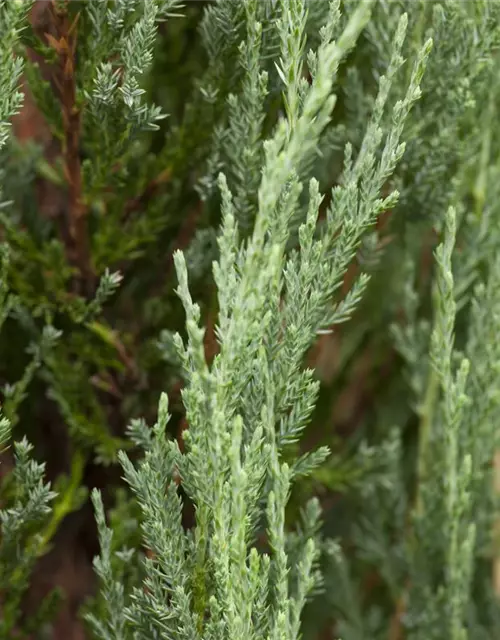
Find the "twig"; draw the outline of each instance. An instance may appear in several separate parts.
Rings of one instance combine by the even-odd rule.
[[[56,36],[46,33],[47,42],[58,53],[59,63],[58,73],[54,74],[53,81],[59,92],[61,103],[64,134],[63,149],[64,172],[68,183],[68,239],[66,246],[69,261],[78,269],[79,275],[78,289],[90,296],[94,291],[95,277],[91,264],[90,248],[87,225],[87,207],[84,203],[80,151],[81,114],[76,98],[75,56],[76,52],[78,13],[72,24],[66,7],[57,7],[55,0],[51,0],[50,11]]]
[[[402,640],[403,636],[403,628],[402,619],[405,612],[405,600],[402,595],[398,600],[396,604],[396,608],[391,619],[389,630],[388,640]]]
[[[153,197],[161,186],[169,181],[171,176],[171,172],[169,168],[167,168],[147,184],[147,185],[141,194],[129,200],[124,207],[123,218],[123,222],[128,221],[132,214],[145,207],[147,204]]]

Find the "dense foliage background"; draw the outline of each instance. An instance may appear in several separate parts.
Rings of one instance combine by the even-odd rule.
[[[0,2],[2,80],[0,94],[7,112],[18,111],[2,153],[0,226],[2,238],[0,369],[3,413],[12,425],[14,441],[26,437],[39,464],[26,471],[39,491],[32,500],[53,508],[31,513],[31,526],[12,545],[4,532],[1,557],[0,608],[5,600],[0,638],[43,637],[66,639],[91,637],[81,612],[99,615],[107,606],[98,593],[92,561],[100,549],[90,492],[99,487],[114,530],[113,548],[141,549],[148,556],[138,525],[144,516],[123,481],[117,451],[126,450],[133,461],[140,458],[125,430],[137,419],[154,424],[161,392],[168,394],[171,419],[166,429],[182,450],[186,418],[180,391],[187,380],[174,348],[173,332],[186,333],[186,320],[177,288],[174,251],[184,250],[191,294],[200,306],[206,360],[211,363],[219,350],[216,327],[219,301],[212,271],[222,217],[218,173],[223,170],[234,200],[242,240],[251,236],[258,209],[258,192],[265,162],[264,140],[271,138],[281,117],[298,118],[312,73],[311,53],[327,38],[336,38],[361,5],[371,5],[371,17],[333,79],[337,100],[332,116],[301,166],[292,167],[305,188],[290,222],[289,252],[298,247],[297,230],[308,208],[308,180],[315,175],[323,194],[317,229],[328,229],[330,208],[352,216],[358,200],[342,190],[353,153],[361,202],[386,198],[346,248],[335,244],[341,275],[330,294],[333,331],[319,333],[303,364],[314,369],[320,394],[300,442],[292,437],[281,455],[292,464],[299,455],[327,445],[332,453],[295,482],[287,510],[287,527],[302,521],[305,532],[314,519],[303,506],[315,495],[323,514],[312,535],[320,531],[323,581],[312,594],[303,616],[304,639],[498,638],[500,623],[494,451],[498,445],[500,262],[498,127],[500,3],[495,0],[468,1],[382,0],[372,3],[283,0],[237,1],[113,0],[40,0],[34,3]],[[15,448],[2,453],[2,507],[6,510],[20,498],[19,479],[12,473]],[[180,483],[185,530],[194,526],[196,509]],[[451,485],[459,487],[451,515],[439,501]],[[141,572],[140,553],[121,579],[133,585]],[[459,529],[451,561],[444,538],[450,526]],[[463,353],[471,364],[468,383],[455,373]],[[8,102],[18,78],[24,93],[22,108]],[[445,627],[459,610],[467,631]],[[29,466],[26,443],[18,451],[18,469]],[[398,161],[378,171],[387,147]],[[42,475],[57,495],[42,493]],[[466,531],[470,521],[477,525],[474,539]],[[285,40],[286,20],[295,25]]]

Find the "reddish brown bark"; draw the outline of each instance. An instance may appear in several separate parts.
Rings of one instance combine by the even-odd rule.
[[[62,7],[51,0],[50,7],[51,24],[54,34],[47,32],[45,36],[48,44],[55,50],[58,56],[58,65],[51,77],[58,92],[61,105],[64,134],[63,147],[64,170],[68,188],[68,203],[67,222],[68,240],[66,247],[68,258],[78,271],[76,286],[77,291],[86,295],[92,295],[95,284],[95,275],[92,268],[87,222],[88,209],[84,201],[80,153],[81,112],[77,102],[76,83],[76,61],[77,29],[79,13],[71,22],[67,3]]]

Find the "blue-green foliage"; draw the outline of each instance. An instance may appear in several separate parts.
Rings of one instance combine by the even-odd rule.
[[[98,639],[281,640],[319,637],[326,627],[343,640],[390,638],[476,640],[498,637],[500,615],[495,593],[497,506],[492,465],[497,437],[500,303],[498,135],[496,131],[500,5],[496,0],[430,2],[401,0],[226,0],[184,4],[177,0],[50,1],[43,29],[27,23],[31,3],[0,0],[0,134],[2,247],[0,281],[0,372],[3,385],[0,448],[14,435],[14,470],[6,480],[0,516],[0,636],[33,630],[53,614],[54,594],[30,620],[23,617],[22,602],[31,572],[67,513],[80,507],[90,487],[82,486],[87,466],[120,464],[126,487],[108,521],[100,492],[92,491],[101,551],[94,564],[100,587],[85,616],[91,633]],[[49,411],[71,457],[62,466],[66,475],[53,492],[24,435],[38,445],[38,420]],[[23,70],[30,98],[42,112],[58,152],[18,141],[8,130],[22,103],[20,84]],[[345,397],[368,407],[345,423],[355,436],[344,443],[332,435]],[[315,371],[310,350],[320,337],[326,355]],[[328,509],[327,490],[343,493],[337,504]],[[53,207],[48,209],[39,185],[47,187]]]

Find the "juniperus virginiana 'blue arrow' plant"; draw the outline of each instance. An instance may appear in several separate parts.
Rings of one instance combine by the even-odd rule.
[[[145,586],[134,591],[127,607],[121,584],[111,574],[110,543],[98,494],[94,494],[104,553],[95,565],[108,595],[108,620],[91,619],[99,636],[112,638],[119,627],[123,636],[193,638],[299,638],[301,609],[315,585],[319,549],[313,533],[319,513],[315,501],[306,510],[309,535],[292,539],[285,529],[285,510],[293,481],[318,465],[328,453],[324,448],[287,462],[287,447],[298,439],[311,415],[318,389],[312,370],[301,370],[302,359],[318,332],[348,319],[369,280],[362,274],[347,298],[332,307],[330,301],[358,247],[364,230],[374,224],[379,213],[396,203],[396,191],[382,199],[380,191],[405,151],[401,136],[408,113],[420,94],[419,86],[430,47],[427,42],[415,61],[406,94],[394,105],[391,128],[383,137],[381,126],[392,78],[402,63],[400,52],[408,22],[402,16],[395,35],[393,56],[387,77],[381,78],[379,92],[360,153],[354,160],[351,147],[347,145],[342,183],[334,189],[323,229],[317,234],[317,221],[322,199],[317,180],[311,179],[302,205],[303,167],[310,163],[334,106],[332,86],[340,61],[352,47],[369,17],[369,5],[363,2],[340,31],[338,6],[332,2],[318,49],[309,53],[310,84],[303,79],[303,44],[306,15],[302,2],[284,3],[277,27],[280,37],[279,73],[285,95],[285,112],[271,138],[263,145],[264,163],[258,191],[254,228],[247,241],[239,243],[238,212],[225,174],[218,176],[222,213],[218,260],[213,264],[219,311],[216,332],[219,350],[211,366],[206,363],[199,308],[190,295],[185,259],[179,251],[175,256],[179,296],[186,312],[186,341],[176,334],[174,341],[187,381],[183,396],[189,428],[184,434],[185,452],[174,442],[166,440],[164,432],[168,418],[167,397],[162,396],[157,425],[150,431],[138,421],[131,428],[131,437],[146,450],[145,458],[136,469],[125,455],[120,456],[125,475],[142,508],[144,539],[153,556],[145,561]],[[185,534],[181,523],[182,505],[175,480],[176,473],[197,511],[194,531]],[[298,247],[286,256],[291,223],[303,206],[306,218],[298,228]],[[245,2],[250,44],[262,27],[255,23],[256,2]],[[267,552],[260,552],[254,541],[259,530],[265,533]],[[260,58],[258,47],[249,45],[241,50]],[[253,63],[246,71],[257,78]]]
[[[100,587],[85,616],[90,634],[99,639],[286,640],[318,637],[328,625],[333,638],[472,640],[496,637],[499,627],[497,542],[498,512],[492,463],[498,444],[499,215],[496,57],[500,40],[500,6],[496,1],[427,3],[418,1],[221,0],[183,5],[176,0],[92,0],[86,3],[50,0],[44,30],[28,24],[29,3],[1,1],[0,136],[3,192],[0,312],[2,359],[28,345],[27,357],[12,370],[2,364],[3,392],[0,444],[4,447],[14,430],[14,472],[6,479],[0,514],[0,637],[32,632],[50,617],[56,597],[49,597],[31,619],[23,614],[23,600],[34,565],[68,515],[84,502],[90,468],[106,469],[109,494],[115,489],[112,467],[118,462],[130,495],[108,515],[108,496],[91,491],[101,550],[94,564]],[[70,453],[56,496],[27,442],[49,406]],[[19,86],[23,71],[27,88],[60,148],[54,161],[35,145],[23,145],[8,131],[23,102]],[[375,394],[347,444],[331,437],[340,410],[331,399],[356,394],[358,363],[368,360]],[[33,184],[50,183],[61,201],[59,214],[38,215]],[[324,356],[314,361],[313,347],[320,339]],[[162,388],[155,425],[150,413]],[[344,511],[327,506],[333,492]],[[397,364],[382,366],[386,351]],[[174,300],[170,270],[177,279]]]

